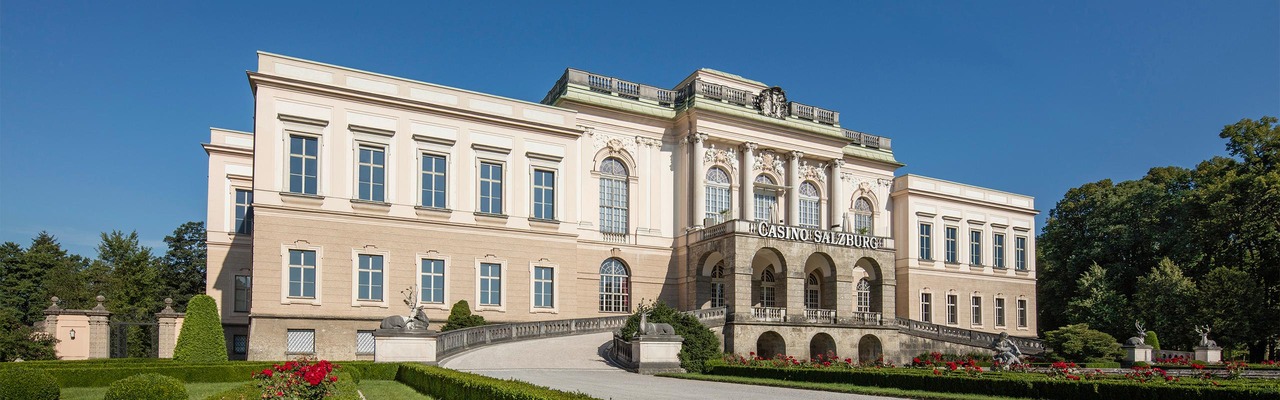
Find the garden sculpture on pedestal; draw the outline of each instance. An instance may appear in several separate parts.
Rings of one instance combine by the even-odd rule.
[[[380,329],[397,329],[407,331],[426,331],[429,326],[429,319],[418,302],[417,297],[418,291],[416,285],[414,285],[401,292],[405,298],[403,301],[405,305],[409,307],[410,311],[409,316],[404,316],[394,315],[383,319],[380,325]]]
[[[1219,348],[1215,341],[1208,339],[1208,335],[1210,332],[1210,327],[1206,325],[1204,326],[1195,326],[1194,331],[1200,335],[1199,347],[1208,348]]]
[[[1020,350],[1010,338],[1007,332],[1001,332],[999,336],[993,343],[992,348],[996,353],[993,360],[999,363],[999,367],[1003,369],[1008,369],[1011,365],[1021,364],[1020,358],[1021,354]]]
[[[1144,346],[1145,344],[1146,331],[1141,321],[1135,321],[1135,327],[1137,332],[1136,336],[1130,338],[1126,341],[1126,345],[1133,346]]]
[[[641,320],[638,327],[637,335],[675,335],[674,329],[670,324],[664,323],[647,323],[647,317],[651,312],[647,310],[641,314]]]

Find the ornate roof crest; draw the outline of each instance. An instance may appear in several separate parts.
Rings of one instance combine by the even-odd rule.
[[[760,114],[784,120],[788,113],[787,107],[788,103],[785,92],[779,87],[775,86],[761,91],[756,97],[754,106],[760,111]]]

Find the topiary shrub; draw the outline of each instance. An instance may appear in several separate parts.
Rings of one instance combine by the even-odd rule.
[[[706,361],[719,358],[721,353],[719,340],[712,331],[691,315],[683,313],[661,302],[650,305],[643,305],[626,321],[626,325],[621,330],[621,335],[628,340],[632,339],[638,330],[640,319],[640,314],[647,311],[651,313],[646,320],[651,323],[666,323],[672,325],[676,334],[684,338],[679,356],[682,368],[691,373],[700,373],[706,370]]]
[[[214,299],[207,295],[195,295],[188,303],[186,316],[174,350],[174,359],[178,361],[197,362],[218,362],[227,361],[228,357],[223,329]]]
[[[1090,329],[1088,324],[1075,324],[1063,327],[1057,330],[1046,332],[1045,337],[1045,342],[1053,351],[1053,355],[1069,361],[1086,363],[1097,362],[1110,362],[1119,361],[1123,356],[1119,343],[1110,334]]]
[[[1160,344],[1157,335],[1155,331],[1147,331],[1145,338],[1145,344],[1153,347],[1154,350],[1161,350]]]
[[[19,366],[4,370],[0,375],[0,400],[55,400],[60,398],[60,389],[54,377],[43,369],[30,368]]]
[[[469,304],[466,300],[459,300],[452,308],[446,323],[441,329],[441,331],[446,331],[484,325],[487,323],[482,316],[472,314]]]
[[[172,377],[156,374],[139,374],[113,382],[107,390],[104,400],[186,400],[189,396],[182,381]]]

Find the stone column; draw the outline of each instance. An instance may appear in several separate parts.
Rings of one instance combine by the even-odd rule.
[[[726,255],[725,263],[731,276],[726,277],[726,295],[727,317],[731,321],[749,321],[752,316],[752,269],[750,257],[744,257],[740,254]]]
[[[755,152],[758,147],[757,143],[747,142],[740,145],[740,150],[742,154],[742,161],[740,171],[740,203],[738,215],[740,219],[750,221],[754,220],[754,178]]]
[[[186,314],[177,312],[171,308],[173,300],[167,297],[164,301],[166,307],[160,312],[155,314],[157,318],[158,326],[158,358],[173,358],[176,345],[180,332],[179,330],[181,322]]]
[[[110,358],[110,335],[109,322],[110,312],[106,310],[103,304],[106,300],[105,296],[99,295],[96,298],[97,304],[94,308],[86,312],[89,319],[90,331],[90,342],[89,359]]]
[[[693,196],[693,212],[691,226],[698,227],[702,226],[706,214],[705,169],[704,163],[705,153],[704,143],[708,136],[707,134],[695,133],[691,133],[688,137],[688,141],[691,147],[691,155],[692,159],[689,179]]]
[[[798,191],[799,181],[799,161],[803,156],[803,152],[797,151],[793,151],[789,153],[786,182],[787,187],[786,194],[786,214],[785,224],[794,226],[799,224],[799,195]]]
[[[841,169],[844,164],[844,159],[835,159],[830,162],[830,170],[828,173],[829,189],[828,204],[829,208],[828,227],[834,230],[837,225],[843,225],[843,213],[847,208],[844,197],[841,175],[842,173]],[[841,226],[840,230],[845,231],[844,227]]]
[[[805,265],[804,257],[799,257],[788,255],[784,255],[784,262],[786,263],[785,280],[785,303],[783,304],[787,309],[787,321],[793,323],[798,323],[805,322],[805,315],[804,294],[806,277],[804,269]],[[787,224],[791,224],[789,220]]]
[[[62,309],[59,305],[60,301],[58,297],[54,296],[50,298],[52,304],[44,310],[46,317],[44,327],[44,332],[53,335],[57,335],[58,317]]]

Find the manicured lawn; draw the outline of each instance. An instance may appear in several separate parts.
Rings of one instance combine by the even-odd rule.
[[[359,389],[365,396],[368,400],[389,399],[429,400],[433,398],[416,391],[408,386],[396,381],[364,380],[359,383]]]
[[[185,386],[188,392],[190,399],[197,400],[201,400],[213,394],[237,387],[242,385],[246,382],[219,382],[217,383],[187,383]],[[71,387],[71,388],[61,388],[61,400],[101,400],[105,395],[108,387]]]
[[[1023,398],[1005,397],[970,394],[935,392],[866,386],[860,386],[849,384],[819,383],[758,378],[753,378],[685,373],[686,374],[658,374],[661,376],[686,379],[731,383],[826,391],[834,392],[933,400],[1023,400]]]

